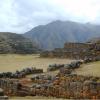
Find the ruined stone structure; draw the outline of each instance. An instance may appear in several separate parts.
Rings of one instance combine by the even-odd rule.
[[[94,99],[92,98],[98,99],[100,98],[99,91],[100,93],[99,88],[100,90],[100,84],[96,82],[91,81],[92,78],[90,77],[79,76],[75,75],[77,76],[73,75],[64,75],[60,74],[52,83],[52,84],[42,86],[41,84],[39,88],[32,88],[35,89],[35,92],[32,92],[37,94],[35,95],[50,96],[51,96],[59,98],[66,98],[70,99],[68,98],[81,99]]]
[[[8,96],[5,95],[3,90],[4,89],[0,88],[0,100],[8,100]]]
[[[6,80],[0,80],[2,84],[3,83],[1,87],[4,89],[6,95],[11,96],[44,96],[48,97],[48,96],[59,98],[76,99],[100,99],[100,79],[99,77],[95,77],[89,76],[88,77],[79,75],[63,73],[59,72],[61,73],[58,73],[55,77],[49,78],[45,76],[40,78],[36,78],[32,81],[33,85],[33,86],[30,87],[28,82],[27,81],[26,86],[22,82],[19,84],[23,84],[20,86],[18,84],[15,80],[13,80],[13,84],[11,80],[10,81]]]
[[[74,49],[78,50],[77,49],[81,50],[84,49],[92,48],[94,46],[90,43],[65,43],[64,46],[65,49],[69,49],[69,50],[74,48]],[[79,49],[79,48],[80,48],[81,49]]]
[[[95,44],[91,43],[65,43],[64,46],[64,48],[57,48],[51,51],[46,51],[41,53],[41,57],[57,57],[64,58],[79,59],[84,59],[88,57],[89,58],[93,58],[94,59],[98,58],[100,60],[99,56],[100,58],[100,43],[93,43]]]
[[[14,79],[13,80],[11,79],[0,79],[0,88],[2,88],[4,90],[5,94],[10,96],[11,95],[16,95],[17,91],[17,85],[18,87],[17,83],[18,85],[18,80]]]
[[[61,68],[57,74],[53,76],[45,73],[44,75],[37,75],[31,78],[12,79],[10,78],[0,78],[0,88],[2,88],[7,96],[41,96],[61,98],[72,99],[94,99],[92,100],[100,99],[100,77],[86,76],[85,76],[74,74],[71,73],[73,69],[79,68],[84,62],[78,61],[74,61],[76,62],[71,62],[71,63],[65,66],[61,67]],[[58,66],[58,65],[56,66],[57,68]],[[55,67],[54,66],[50,66],[53,67]],[[2,96],[2,91],[1,94]]]

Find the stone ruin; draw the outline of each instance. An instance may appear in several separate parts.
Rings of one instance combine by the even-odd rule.
[[[78,59],[92,58],[93,59],[100,60],[100,43],[65,43],[64,46],[64,48],[57,48],[51,51],[45,51],[40,54],[41,57],[49,57],[53,58],[56,57],[63,58]]]
[[[3,89],[0,88],[0,100],[8,100],[8,96],[5,96],[4,93]]]
[[[20,70],[16,70],[16,72],[11,73],[13,72],[4,72],[0,73],[0,78],[10,78],[17,79],[15,78],[20,79],[18,78],[23,78],[27,75],[34,74],[38,74],[43,73],[43,69],[38,69],[34,67],[30,67],[32,68],[25,68],[19,71]]]
[[[75,99],[100,99],[100,78],[96,77],[88,76],[89,77],[78,75],[72,74],[68,74],[58,73],[55,77],[51,77],[51,78],[47,76],[47,77],[45,76],[41,78],[37,78],[33,79],[32,80],[33,85],[29,86],[28,83],[29,85],[28,81],[26,85],[21,82],[20,85],[15,83],[16,82],[14,82],[12,86],[10,82],[9,84],[13,87],[11,87],[9,89],[9,93],[8,91],[8,87],[4,86],[7,88],[6,90],[4,89],[6,94],[9,96],[39,96],[54,97],[58,98]]]
[[[48,75],[47,73],[41,74],[39,74],[31,78],[14,79],[4,78],[0,78],[0,88],[2,88],[7,96],[39,96],[54,97],[58,98],[73,99],[94,99],[92,100],[100,99],[100,77],[86,76],[79,75],[75,74],[71,74],[72,70],[73,70],[80,67],[81,64],[86,63],[84,62],[82,63],[79,61],[75,61],[77,62],[73,62],[63,67],[60,67],[59,71],[56,75],[52,76],[53,75]],[[58,69],[58,66],[57,67]],[[2,92],[1,93],[2,95]]]

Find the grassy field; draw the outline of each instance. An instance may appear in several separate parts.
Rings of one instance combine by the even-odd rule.
[[[60,64],[64,64],[62,63],[66,64],[71,62],[73,60],[63,59],[49,58],[40,58],[39,55],[20,55],[10,54],[6,54],[4,55],[0,55],[0,72],[5,72],[10,71],[14,72],[14,71],[22,69],[28,67],[33,67],[31,66],[38,68],[43,68],[44,71],[46,71],[49,64],[54,64],[55,63]]]
[[[75,70],[74,73],[76,73],[82,75],[87,75],[85,76],[89,75],[94,76],[99,76],[100,78],[100,61],[96,62],[90,63],[86,65],[86,64],[81,66],[80,68]]]
[[[48,97],[36,96],[31,97],[33,96],[27,96],[25,97],[10,97],[10,100],[67,100],[65,99],[60,99],[53,97]]]
[[[57,63],[58,64],[66,64],[71,62],[72,60],[65,59],[51,58],[40,58],[39,55],[23,55],[7,54],[5,55],[0,55],[0,72],[5,72],[10,71],[14,72],[14,71],[23,69],[24,68],[33,66],[34,67],[39,68],[43,68],[45,72],[46,72],[48,65],[51,64]],[[88,75],[99,76],[100,78],[100,62],[93,62],[95,63],[91,63],[83,65],[78,69],[76,69],[73,73],[84,75]],[[37,97],[11,97],[10,100],[38,100],[36,99],[41,100],[48,100],[50,99],[55,100],[59,100],[54,98],[41,97],[35,96]],[[55,72],[51,73],[52,74]],[[63,99],[58,99],[61,100]]]
[[[38,68],[44,68],[42,69],[46,72],[48,65],[51,64],[57,63],[58,64],[66,64],[71,62],[72,60],[65,59],[53,58],[40,58],[39,55],[23,55],[7,54],[4,54],[0,55],[0,72],[4,72],[11,71],[13,72],[17,70],[20,70],[27,67],[33,67],[31,66]],[[80,66],[82,67],[74,71],[74,73],[85,75],[89,75],[100,76],[100,62],[93,62],[95,63],[90,63],[86,65],[87,64]]]

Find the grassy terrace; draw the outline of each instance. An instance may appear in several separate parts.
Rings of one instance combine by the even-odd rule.
[[[87,64],[88,65],[83,65],[81,68],[77,69],[76,69],[74,73],[81,74],[81,75],[85,75],[88,76],[86,75],[99,76],[100,78],[100,61],[96,62],[95,62]]]

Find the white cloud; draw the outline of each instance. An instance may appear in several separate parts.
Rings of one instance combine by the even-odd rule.
[[[51,21],[56,20],[71,20],[81,22],[88,22],[99,23],[100,21],[99,16],[100,18],[99,10],[100,12],[100,0],[0,0],[0,31],[8,31],[22,33],[29,30],[35,26],[39,25],[40,24],[45,24]]]

